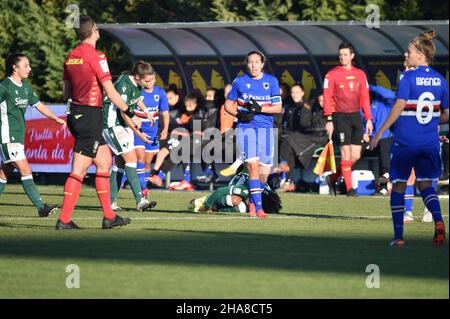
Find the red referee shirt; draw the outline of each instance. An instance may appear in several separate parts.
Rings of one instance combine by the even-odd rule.
[[[65,61],[63,79],[65,81],[70,81],[72,90],[71,95],[74,104],[101,108],[103,103],[101,83],[112,79],[110,74],[106,56],[102,53],[96,50],[92,45],[85,43],[81,43],[74,49],[70,53]]]
[[[326,74],[324,85],[324,115],[326,116],[330,115],[334,112],[350,113],[357,112],[362,108],[366,120],[372,119],[372,116],[370,106],[370,100],[368,84],[366,74],[361,70],[353,66],[348,70],[342,66],[338,66]]]

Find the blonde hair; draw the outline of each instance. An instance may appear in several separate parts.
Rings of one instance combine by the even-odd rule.
[[[424,54],[429,64],[433,62],[434,60],[435,55],[436,51],[436,47],[433,41],[437,34],[434,30],[431,30],[423,32],[420,35],[413,39],[410,43],[420,52]]]

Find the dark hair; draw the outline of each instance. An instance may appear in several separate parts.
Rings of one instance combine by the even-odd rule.
[[[339,50],[344,49],[349,49],[350,51],[350,53],[354,54],[355,52],[355,50],[353,46],[350,42],[344,42],[339,45]]]
[[[20,61],[22,58],[26,58],[26,55],[19,53],[12,53],[8,54],[5,60],[5,68],[6,74],[7,76],[11,76],[13,74],[14,70],[14,65],[17,65]]]
[[[170,84],[166,91],[166,94],[170,92],[171,92],[177,95],[180,95],[179,91],[176,85],[177,84]]]
[[[250,52],[246,55],[244,62],[246,64],[248,64],[248,60],[251,55],[255,54],[259,56],[261,60],[262,63],[266,62],[265,61],[265,56],[262,52],[255,50]]]
[[[264,212],[268,213],[269,214],[275,214],[280,212],[282,208],[281,200],[278,194],[274,191],[265,189],[262,193],[262,204]]]
[[[426,58],[428,63],[432,63],[433,62],[436,51],[436,47],[433,41],[437,34],[434,30],[430,30],[428,31],[422,32],[419,36],[413,39],[410,43],[420,52],[425,55]]]
[[[94,20],[90,17],[86,15],[80,15],[79,18],[79,28],[74,28],[78,38],[81,42],[88,38],[92,35],[92,28],[93,28],[95,24]]]
[[[130,72],[130,75],[137,76],[142,79],[143,78],[147,75],[156,75],[156,73],[150,63],[140,60],[134,64],[133,68]]]
[[[304,87],[301,83],[298,82],[294,83],[291,87],[291,89],[296,86],[300,87],[302,90],[303,91],[304,91]]]

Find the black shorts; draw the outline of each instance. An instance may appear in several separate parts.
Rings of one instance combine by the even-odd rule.
[[[359,112],[349,113],[341,113],[335,112],[333,114],[334,136],[334,140],[338,142],[340,146],[341,145],[362,145],[364,141],[363,142],[364,129],[361,115]]]
[[[85,156],[92,158],[96,157],[99,146],[107,144],[106,143],[102,135],[103,125],[103,117],[102,108],[97,108],[86,106],[71,105],[71,113],[68,115],[67,120],[68,128],[75,139],[74,152],[79,153]]]

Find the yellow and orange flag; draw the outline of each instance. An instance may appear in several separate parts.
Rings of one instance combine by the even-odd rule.
[[[332,141],[331,141],[326,144],[321,153],[319,157],[316,165],[313,171],[317,175],[321,176],[326,172],[330,172],[335,173],[336,171],[336,165],[333,145]]]

